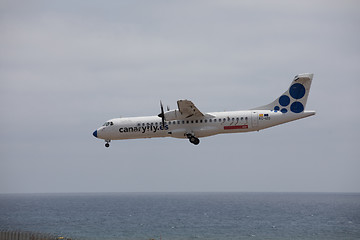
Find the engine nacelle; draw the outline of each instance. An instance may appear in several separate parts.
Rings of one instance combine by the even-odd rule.
[[[164,113],[164,116],[166,121],[177,120],[182,118],[182,115],[179,110],[170,110],[172,111],[168,111]]]

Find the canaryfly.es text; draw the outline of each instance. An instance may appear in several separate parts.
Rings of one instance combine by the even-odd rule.
[[[151,132],[156,133],[158,131],[167,130],[169,129],[168,125],[163,126],[147,125],[149,126],[132,127],[125,127],[119,128],[119,132],[121,133],[138,132],[144,133],[147,132]]]

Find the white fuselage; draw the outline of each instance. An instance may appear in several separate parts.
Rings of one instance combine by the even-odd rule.
[[[177,101],[178,109],[164,111],[162,103],[160,102],[161,113],[157,116],[122,118],[112,119],[108,121],[101,127],[94,131],[93,135],[98,138],[104,139],[106,143],[104,147],[109,147],[109,142],[113,140],[162,137],[188,138],[191,144],[198,145],[200,141],[199,138],[226,133],[232,133],[256,131],[299,119],[314,115],[316,111],[305,111],[305,108],[311,85],[313,74],[304,73],[296,76],[287,90],[272,102],[266,105],[249,110],[241,111],[203,113],[198,109],[192,101],[185,99]]]
[[[101,127],[96,130],[97,137],[108,141],[113,140],[147,138],[164,137],[187,138],[188,133],[198,138],[210,136],[218,134],[256,131],[309,116],[314,115],[315,111],[305,111],[301,113],[283,113],[279,111],[269,110],[248,110],[244,111],[216,112],[205,114],[203,117],[189,120],[184,119],[180,120],[165,121],[164,127],[160,118],[157,116],[119,118],[109,120]]]

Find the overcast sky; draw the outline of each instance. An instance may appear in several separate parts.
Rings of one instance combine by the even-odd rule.
[[[360,1],[268,1],[264,0],[174,1],[116,1],[7,1],[1,0],[0,8],[0,193],[95,192],[259,191],[300,192],[360,192],[360,112],[359,108],[360,72]],[[306,109],[318,111],[315,116],[253,133],[219,135],[201,139],[200,145],[195,146],[182,139],[168,138],[113,141],[107,150],[103,141],[92,136],[92,132],[107,120],[114,117],[157,115],[160,111],[159,100],[175,109],[177,99],[190,99],[203,112],[231,110],[244,110],[269,103],[282,94],[289,86],[294,76],[306,72],[315,73]]]

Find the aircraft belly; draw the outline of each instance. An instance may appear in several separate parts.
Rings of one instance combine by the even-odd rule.
[[[157,133],[151,132],[139,132],[133,133],[135,132],[129,133],[121,133],[117,134],[116,138],[114,138],[114,140],[127,139],[147,138],[164,137],[166,137],[167,133],[163,131],[161,132],[155,132]]]
[[[206,137],[214,135],[221,133],[220,128],[216,126],[201,126],[203,127],[195,128],[193,131],[195,136],[198,137]]]
[[[215,135],[221,133],[220,128],[216,126],[190,126],[186,128],[170,129],[168,133],[170,135],[167,135],[176,138],[187,138],[187,136],[185,135],[189,134],[194,135],[194,136],[199,138],[201,137],[205,137]]]

